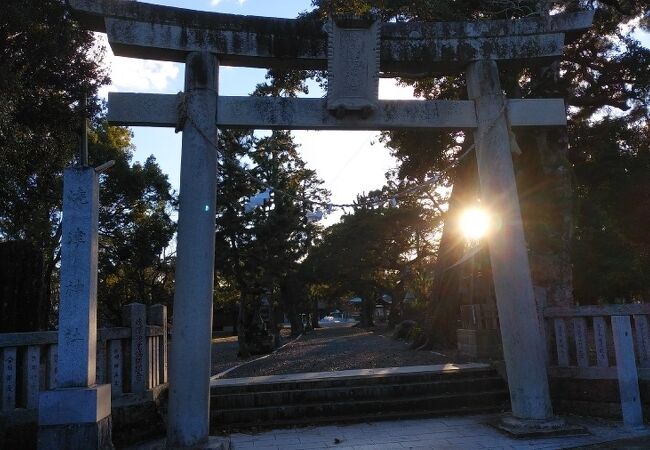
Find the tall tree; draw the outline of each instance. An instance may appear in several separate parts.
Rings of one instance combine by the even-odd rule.
[[[357,199],[357,206],[352,214],[344,215],[340,222],[326,229],[320,242],[309,254],[306,260],[302,263],[305,280],[311,285],[325,287],[329,298],[348,299],[352,296],[360,296],[373,310],[376,299],[385,293],[393,296],[395,301],[401,301],[395,294],[396,286],[405,272],[417,273],[429,266],[434,251],[430,236],[438,223],[433,215],[419,203],[407,200],[398,204],[390,201],[375,203],[374,199],[384,197],[390,191],[388,187],[382,191],[374,191]],[[371,325],[372,319],[365,310],[362,319],[363,325]]]
[[[239,292],[239,301],[243,308],[252,301],[259,298],[263,292],[268,292],[271,298],[290,318],[293,332],[300,332],[300,322],[296,305],[301,296],[294,280],[297,264],[305,255],[320,228],[318,224],[307,219],[307,213],[316,208],[313,203],[326,201],[328,194],[321,186],[322,182],[316,176],[315,172],[307,168],[298,153],[298,149],[288,132],[276,131],[269,136],[260,138],[251,134],[231,132],[222,133],[220,141],[220,152],[222,156],[218,187],[217,228],[216,242],[217,294],[232,291],[233,285]],[[255,207],[249,202],[263,191],[269,192],[264,202]]]
[[[46,328],[56,323],[52,313],[56,298],[57,265],[60,259],[62,176],[64,168],[78,162],[81,126],[85,117],[93,117],[89,139],[90,164],[97,165],[112,159],[117,163],[101,180],[99,298],[101,318],[114,322],[119,318],[120,305],[128,301],[166,301],[172,278],[169,258],[162,257],[174,232],[174,225],[170,215],[174,200],[168,181],[152,157],[143,164],[131,165],[132,150],[131,133],[127,129],[108,127],[101,113],[101,104],[96,95],[99,87],[109,82],[102,60],[103,50],[96,47],[92,34],[79,27],[71,18],[63,1],[51,0],[9,1],[3,3],[4,12],[0,18],[0,114],[0,238],[7,241],[26,241],[43,261],[40,277],[39,328]],[[86,97],[89,101],[86,108],[80,100]]]
[[[171,217],[176,204],[176,199],[166,175],[162,173],[152,155],[142,164],[132,162],[131,132],[127,128],[109,126],[103,121],[99,121],[89,133],[90,163],[96,165],[112,160],[116,163],[100,178],[99,251],[99,264],[98,297],[100,317],[107,323],[119,323],[122,305],[136,301],[147,304],[161,303],[171,306],[174,254],[169,245],[177,227]]]
[[[62,0],[9,0],[2,3],[3,12],[0,18],[0,146],[0,240],[27,240],[43,258],[40,285],[40,313],[39,328],[46,328],[52,318],[51,285],[52,276],[60,256],[58,251],[61,231],[62,170],[73,161],[79,147],[78,135],[83,115],[98,112],[98,104],[94,99],[98,88],[110,81],[101,65],[101,51],[96,50],[91,33],[80,28],[71,18]],[[85,95],[91,98],[89,111],[81,111],[80,101]]]

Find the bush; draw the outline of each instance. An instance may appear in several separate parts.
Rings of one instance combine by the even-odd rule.
[[[405,320],[396,325],[396,326],[392,336],[394,340],[395,339],[410,339],[413,331],[417,326],[416,322],[412,320]]]

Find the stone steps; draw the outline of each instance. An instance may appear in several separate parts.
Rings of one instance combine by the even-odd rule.
[[[414,368],[374,369],[363,371],[344,371],[336,373],[320,373],[240,379],[218,380],[213,382],[211,401],[211,428],[215,431],[234,428],[238,429],[309,425],[336,422],[357,422],[362,421],[496,412],[506,409],[508,405],[508,393],[506,384],[493,369],[485,365],[468,365],[467,367],[457,366],[451,371],[448,366],[421,366]]]
[[[251,393],[225,394],[211,395],[211,401],[214,409],[222,410],[261,407],[301,403],[306,404],[324,402],[338,402],[350,399],[361,400],[368,400],[394,397],[459,393],[466,392],[470,383],[473,391],[495,390],[504,389],[504,381],[499,377],[486,377],[484,378],[472,378],[457,380],[443,380],[361,386],[348,386],[340,387],[291,389],[287,390]]]
[[[454,380],[475,378],[489,374],[496,375],[491,367],[485,364],[464,364],[456,366],[440,365],[377,369],[347,370],[332,372],[318,372],[260,377],[238,378],[212,380],[212,395],[219,394],[231,394],[280,391],[302,389],[325,389],[331,387],[350,387],[389,384],[397,384],[446,380],[452,375]]]

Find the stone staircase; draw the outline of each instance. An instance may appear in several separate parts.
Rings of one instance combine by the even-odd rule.
[[[211,426],[213,433],[228,429],[267,428],[289,426],[301,426],[337,422],[352,422],[497,412],[508,409],[509,396],[506,384],[493,368],[484,364],[464,364],[457,365],[421,366],[379,369],[350,370],[337,372],[324,372],[245,378],[213,380],[211,388]]]

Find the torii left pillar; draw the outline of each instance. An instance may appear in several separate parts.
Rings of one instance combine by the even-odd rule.
[[[186,115],[183,127],[176,271],[170,363],[169,407],[167,431],[167,449],[223,449],[229,447],[228,442],[209,435],[211,346],[212,312],[214,273],[215,213],[217,164],[215,143],[217,138],[216,115],[217,107],[218,61],[216,55],[206,52],[193,52],[188,55],[186,61],[184,102]]]
[[[57,389],[40,393],[38,417],[38,450],[86,449],[91,450],[112,450],[111,427],[111,385],[96,385],[97,296],[98,220],[98,175],[93,167],[81,166],[64,169],[63,221],[59,317],[58,344]]]

